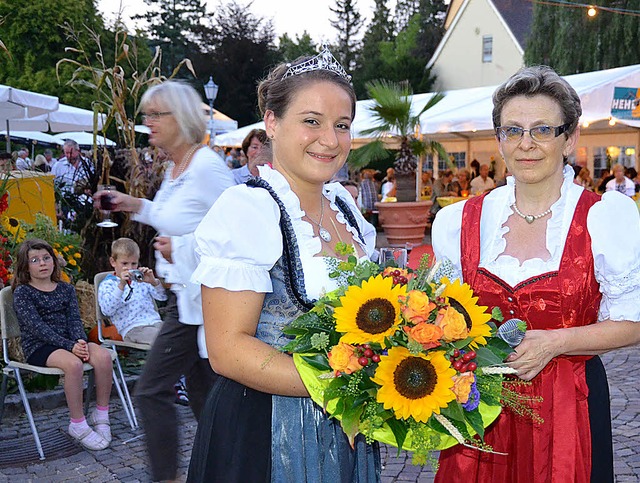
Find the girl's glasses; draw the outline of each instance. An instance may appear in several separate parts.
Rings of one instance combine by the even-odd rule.
[[[38,264],[42,262],[47,263],[51,262],[53,260],[51,256],[50,255],[46,255],[41,258],[36,257],[29,259],[29,263],[33,265]]]

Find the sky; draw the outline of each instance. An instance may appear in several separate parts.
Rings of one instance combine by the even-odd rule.
[[[250,10],[256,17],[272,18],[277,36],[287,33],[293,39],[305,30],[309,33],[315,42],[327,41],[334,42],[337,36],[337,32],[330,24],[330,19],[335,18],[329,7],[335,7],[335,0],[254,0]],[[127,25],[133,29],[133,22],[128,21],[132,15],[144,13],[148,7],[143,0],[122,0],[123,16]],[[107,20],[114,18],[119,6],[118,0],[97,0],[98,7]],[[373,16],[374,0],[356,0],[356,4],[361,14],[365,19],[365,26]],[[220,0],[206,0],[207,11],[214,11],[221,4]],[[250,0],[237,0],[239,4],[247,5]],[[388,5],[391,9],[395,4],[395,0],[389,0]],[[360,34],[365,34],[363,28]]]

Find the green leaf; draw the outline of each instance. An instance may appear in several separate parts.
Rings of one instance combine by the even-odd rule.
[[[464,411],[460,404],[455,401],[451,403],[446,407],[441,410],[441,414],[451,420],[459,421],[464,422],[465,420],[465,416]]]
[[[399,452],[402,448],[408,432],[408,429],[405,422],[394,418],[393,415],[388,419],[386,420],[386,424],[388,425],[392,432],[396,440]]]
[[[489,339],[487,343],[484,347],[491,351],[503,360],[510,354],[515,350],[512,347],[499,337],[494,337]]]
[[[323,354],[316,354],[312,356],[302,356],[302,359],[315,369],[326,371],[330,371],[332,369],[328,363],[327,357]]]
[[[492,315],[491,313],[493,319],[499,322],[502,322],[504,319],[503,315],[499,307],[493,307],[492,311]]]
[[[477,354],[476,361],[479,367],[489,366],[503,363],[504,357],[496,353],[485,346],[483,347],[479,347],[476,351]]]
[[[465,411],[465,415],[468,422],[471,426],[482,439],[484,438],[484,425],[482,416],[477,408],[472,411]]]
[[[341,424],[344,431],[347,436],[352,447],[354,446],[354,440],[359,431],[360,418],[364,409],[364,406],[355,406],[357,407],[346,408],[342,415]]]

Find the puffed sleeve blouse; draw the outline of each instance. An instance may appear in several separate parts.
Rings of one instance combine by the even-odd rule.
[[[636,206],[631,199],[617,192],[607,192],[591,208],[587,217],[587,228],[590,236],[596,277],[603,295],[599,312],[599,320],[623,320],[640,321],[640,228],[640,217]],[[563,173],[564,179],[561,189],[561,196],[551,207],[551,217],[547,223],[546,246],[551,256],[547,261],[537,258],[526,260],[521,265],[518,259],[503,254],[506,247],[505,235],[509,230],[504,224],[513,213],[511,206],[516,200],[513,176],[508,177],[506,186],[493,190],[484,200],[481,218],[480,241],[480,265],[513,286],[536,275],[558,270],[572,218],[583,188],[573,183],[573,168],[566,166]],[[432,230],[432,242],[437,260],[449,260],[461,275],[460,246],[462,211],[465,202],[459,202],[442,209],[435,219]]]
[[[196,230],[195,235],[200,262],[192,277],[192,281],[213,288],[218,287],[233,291],[247,290],[264,293],[271,292],[272,288],[269,272],[283,253],[283,239],[279,225],[281,213],[278,206],[267,190],[239,185],[225,191],[205,217]],[[301,208],[299,199],[282,175],[268,166],[259,166],[260,177],[272,187],[282,202],[289,217],[295,233],[304,274],[307,296],[316,299],[323,294],[337,288],[336,282],[328,277],[326,257],[321,255],[322,245],[320,238],[314,235],[313,226],[302,218],[306,214]],[[353,238],[344,242],[358,244],[369,259],[375,252],[375,228],[364,219],[350,194],[338,182],[324,185],[323,194],[336,214],[337,221],[345,226]],[[335,202],[338,196],[347,203],[355,218],[363,240],[359,238],[357,230],[349,224]]]

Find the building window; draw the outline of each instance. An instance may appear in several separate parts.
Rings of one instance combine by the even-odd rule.
[[[458,169],[466,168],[466,152],[449,152],[449,160],[453,166]],[[423,165],[423,170],[433,170],[433,156],[430,154],[428,154]],[[448,169],[451,169],[451,165],[444,159],[440,158],[438,160],[438,171],[441,172]]]
[[[634,146],[610,146],[606,147],[598,147],[594,148],[594,179],[598,179],[605,170],[610,169],[613,165],[618,163],[626,167],[635,167],[636,163],[636,152]]]
[[[493,36],[487,35],[483,37],[482,59],[483,63],[488,63],[492,62],[493,40]]]

